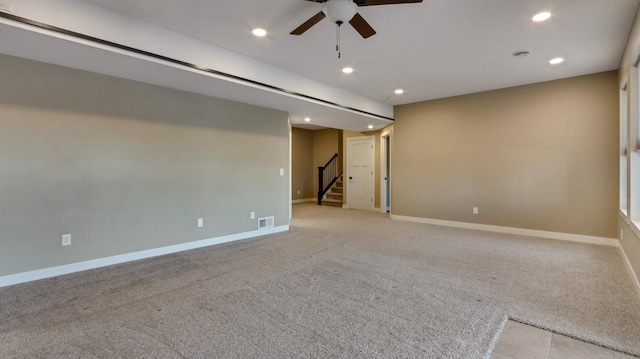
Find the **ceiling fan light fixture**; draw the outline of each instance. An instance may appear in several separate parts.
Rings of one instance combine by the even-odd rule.
[[[358,6],[350,0],[328,0],[323,7],[323,11],[328,18],[332,20],[332,22],[341,24],[349,21],[356,15]]]

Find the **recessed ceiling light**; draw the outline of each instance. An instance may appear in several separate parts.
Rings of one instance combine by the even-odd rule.
[[[306,122],[310,122],[312,120],[308,117],[307,117],[303,120]]]
[[[562,63],[564,62],[564,58],[560,57],[556,58],[555,58],[549,61],[549,63],[553,65],[557,65]]]
[[[257,29],[253,29],[252,34],[258,37],[262,37],[266,36],[267,32],[267,31],[261,28],[255,28]]]
[[[369,125],[368,128],[369,129],[373,129],[374,126],[373,125]]]
[[[546,20],[550,18],[551,17],[551,13],[549,12],[542,12],[537,14],[531,19],[536,22],[541,22]]]
[[[404,90],[402,89],[396,89],[394,92],[394,93],[399,95],[404,93]]]
[[[343,73],[348,74],[352,73],[354,71],[353,68],[349,67],[344,67],[342,70]]]

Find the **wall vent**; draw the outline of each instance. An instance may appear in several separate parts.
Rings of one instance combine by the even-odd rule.
[[[272,217],[268,217],[260,218],[258,220],[258,229],[274,228],[274,216],[270,216]]]

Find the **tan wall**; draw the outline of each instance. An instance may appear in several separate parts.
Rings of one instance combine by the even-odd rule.
[[[257,230],[257,220],[250,220],[250,212],[255,210],[257,217],[275,216],[275,226],[288,225],[289,216],[289,173],[279,176],[279,168],[289,168],[289,129],[287,113],[91,73],[0,55],[0,129],[0,276],[205,239]],[[61,247],[61,234],[72,233],[72,246]],[[196,228],[196,219],[204,217],[205,228]]]
[[[292,199],[294,200],[315,198],[317,196],[313,186],[314,169],[313,165],[314,131],[297,128],[292,128]]]
[[[343,140],[342,142],[343,152],[346,156],[348,152],[348,148],[347,139],[353,137],[374,136],[375,140],[375,164],[374,201],[376,209],[380,207],[380,137],[381,131],[354,132],[345,130],[343,133]],[[348,164],[346,158],[343,162],[343,173],[348,174],[347,167]],[[344,203],[347,204],[347,188],[345,185],[344,190]],[[347,177],[343,180],[347,181]]]
[[[618,188],[618,104],[617,71],[597,74],[395,107],[394,137],[392,143],[392,212],[398,215],[615,238],[617,234]],[[479,207],[479,215],[472,215],[473,206]]]

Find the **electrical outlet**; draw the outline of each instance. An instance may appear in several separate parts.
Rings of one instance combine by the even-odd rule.
[[[204,222],[203,218],[198,218],[197,221],[197,227],[200,228],[204,227]]]
[[[299,190],[297,190],[297,194],[300,195],[301,193],[301,191]]]
[[[283,176],[285,175],[285,171],[284,168],[280,168],[279,174],[281,175],[279,176]]]
[[[473,207],[473,214],[476,215],[480,212],[479,211],[478,207]]]
[[[0,0],[0,11],[9,12],[13,12],[12,6],[10,1],[8,0]]]
[[[63,246],[67,246],[71,245],[71,234],[63,234],[61,238],[61,245]]]
[[[253,210],[250,214],[250,219],[255,219],[256,217],[255,213]]]

